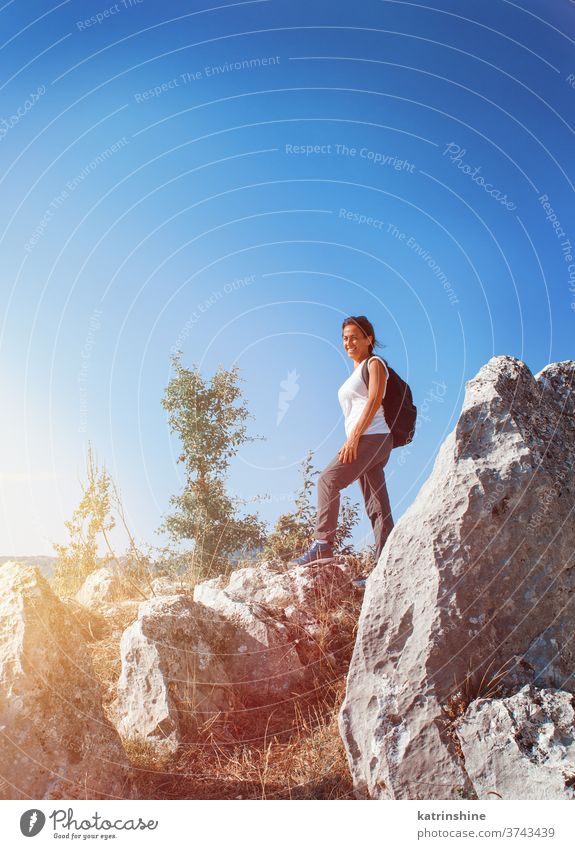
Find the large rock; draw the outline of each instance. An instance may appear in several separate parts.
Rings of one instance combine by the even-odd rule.
[[[312,687],[318,671],[316,667],[326,658],[321,648],[329,626],[330,614],[337,609],[342,597],[350,595],[350,581],[344,570],[345,564],[328,564],[320,568],[300,567],[279,570],[273,563],[263,561],[260,565],[234,570],[229,577],[220,577],[197,585],[194,591],[195,601],[218,614],[231,624],[231,636],[225,663],[227,673],[232,684],[245,703],[251,705],[266,705]]]
[[[504,799],[575,799],[575,731],[573,695],[564,691],[549,689],[540,690],[526,684],[516,695],[503,699],[485,699],[474,701],[469,707],[457,730],[465,762],[465,768],[479,799],[493,798],[495,794]]]
[[[368,582],[340,721],[357,795],[378,798],[455,798],[474,790],[446,715],[450,703],[464,694],[469,702],[498,682],[511,694],[527,683],[574,692],[575,578],[575,524],[573,520],[575,449],[575,361],[550,364],[534,377],[524,363],[510,356],[493,357],[467,385],[463,409],[456,427],[441,446],[431,476],[395,527]]]
[[[231,706],[228,682],[221,660],[226,648],[226,623],[213,616],[206,618],[205,610],[185,595],[159,597],[140,604],[138,619],[124,631],[120,645],[122,664],[116,699],[110,709],[120,735],[145,742],[162,754],[172,754],[181,743],[193,741],[204,724]]]
[[[55,596],[37,568],[8,562],[0,568],[0,772],[1,778],[0,797],[7,799],[34,799],[125,798],[130,796],[130,769],[119,737],[104,715],[101,704],[101,695],[81,629],[70,610]]]

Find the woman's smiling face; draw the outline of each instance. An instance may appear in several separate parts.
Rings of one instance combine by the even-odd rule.
[[[359,363],[368,357],[370,345],[373,341],[372,336],[366,336],[360,327],[354,324],[349,324],[344,327],[342,337],[344,348],[350,357]]]

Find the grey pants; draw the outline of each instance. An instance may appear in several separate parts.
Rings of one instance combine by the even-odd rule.
[[[370,434],[359,437],[356,459],[350,463],[341,463],[337,454],[318,477],[318,505],[315,538],[333,543],[337,528],[340,503],[340,491],[358,479],[368,515],[373,528],[376,546],[376,563],[394,525],[388,495],[384,471],[384,467],[388,460],[393,446],[391,434]]]

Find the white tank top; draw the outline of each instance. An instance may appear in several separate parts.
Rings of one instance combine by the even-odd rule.
[[[338,391],[338,396],[345,419],[345,426],[346,436],[349,437],[361,415],[367,403],[369,391],[361,376],[364,361],[355,368],[350,376],[341,386]],[[363,431],[362,435],[391,433],[385,418],[381,403],[367,428]],[[376,356],[383,364],[388,378],[389,374],[387,367],[381,358]],[[369,360],[375,358],[370,356]]]

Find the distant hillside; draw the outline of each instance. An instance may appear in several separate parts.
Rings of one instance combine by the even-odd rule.
[[[0,567],[8,561],[13,561],[39,567],[43,575],[49,580],[52,576],[54,568],[57,561],[57,557],[38,555],[31,555],[29,556],[0,556]],[[262,549],[254,548],[246,552],[239,550],[230,555],[229,559],[232,566],[236,566],[241,559],[257,559],[261,554]],[[124,556],[120,556],[117,561],[121,564],[128,559]]]
[[[32,555],[28,556],[0,556],[0,566],[9,561],[13,561],[21,563],[26,563],[30,565],[39,567],[43,575],[47,578],[51,578],[57,557],[38,555]]]

